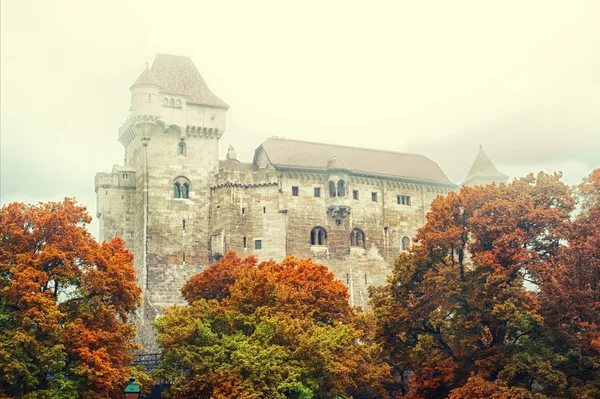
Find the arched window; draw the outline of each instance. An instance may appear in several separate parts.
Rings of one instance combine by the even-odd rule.
[[[345,197],[345,183],[343,180],[339,180],[337,184],[337,196],[340,197]]]
[[[186,155],[186,146],[184,142],[180,142],[178,146],[178,154],[181,155]]]
[[[353,247],[358,247],[365,248],[366,243],[365,242],[365,235],[363,231],[360,229],[356,228],[352,230],[350,237],[350,245]]]
[[[405,235],[402,239],[401,244],[401,249],[403,252],[408,250],[410,247],[410,238],[406,236]]]
[[[178,107],[182,107],[182,103],[180,99],[177,99],[176,102],[176,106]]]
[[[170,102],[170,106],[174,106],[174,100],[175,99],[171,98],[169,104]]]
[[[186,183],[184,183],[181,187],[181,198],[186,199],[190,198],[189,197],[189,185]]]
[[[163,100],[163,106],[168,106],[169,102],[167,97],[164,97]]]
[[[327,234],[325,229],[321,227],[316,227],[311,230],[311,245],[319,245],[323,246],[327,245]]]
[[[186,177],[180,176],[175,179],[173,183],[174,187],[174,198],[189,199],[190,193],[190,189],[191,185],[189,180]]]
[[[329,184],[329,193],[330,197],[335,197],[336,195],[336,190],[335,183],[332,181],[330,181]]]

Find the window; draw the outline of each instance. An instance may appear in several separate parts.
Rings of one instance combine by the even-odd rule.
[[[339,180],[337,184],[337,196],[340,197],[345,197],[345,183],[343,180]]]
[[[244,218],[245,215],[245,209],[246,208],[242,207],[241,213]]]
[[[327,245],[327,234],[325,229],[321,227],[316,227],[311,230],[310,238],[311,242],[311,245],[320,245],[324,246]]]
[[[124,195],[122,195],[121,197],[122,201],[124,199]]]
[[[176,178],[173,184],[173,197],[176,199],[189,199],[190,189],[190,183],[188,179],[182,176]]]
[[[360,229],[356,228],[352,230],[350,237],[350,245],[353,247],[358,247],[365,248],[365,235],[363,231]]]
[[[164,97],[166,98],[163,98],[163,106],[168,106],[169,103],[168,98]]]
[[[404,236],[401,241],[401,249],[403,252],[408,250],[410,247],[410,238],[406,236]]]
[[[243,248],[246,249],[247,249],[247,237],[244,236],[243,239]]]
[[[258,239],[257,241],[256,239],[254,244],[255,250],[259,250],[262,249],[262,240]]]
[[[123,179],[128,179],[128,174],[127,173],[123,173],[122,176]]]
[[[367,274],[365,273],[364,277],[365,281],[365,285],[369,284],[368,283],[367,278]]]
[[[266,214],[266,207],[263,207],[263,214]]]
[[[355,200],[359,200],[359,191],[357,190],[353,190],[353,199]]]
[[[182,108],[180,107],[182,107],[182,103],[180,99],[177,99],[176,102],[176,107]]]
[[[186,228],[186,223],[185,219],[182,219],[182,231],[185,232]]]
[[[319,187],[315,187],[314,190],[314,196],[315,198],[319,198],[321,195],[321,188]]]
[[[298,186],[293,186],[292,189],[292,196],[297,196],[299,195],[299,191]]]
[[[147,101],[148,102],[152,102],[152,98],[151,94],[148,94]]]
[[[376,192],[372,192],[372,200],[373,202],[377,202],[377,194]]]
[[[105,195],[108,195],[108,191],[105,191]]]
[[[180,142],[178,145],[178,154],[181,155],[186,155],[186,146],[184,142]]]
[[[329,184],[329,196],[331,197],[335,197],[336,195],[336,190],[335,183],[332,181],[330,181]]]
[[[174,100],[172,97],[169,102],[170,106],[174,106]]]
[[[185,259],[185,253],[186,252],[182,253],[182,261],[184,264],[186,260]]]
[[[400,195],[398,195],[397,198],[397,202],[398,204],[410,206],[411,205],[410,196]]]

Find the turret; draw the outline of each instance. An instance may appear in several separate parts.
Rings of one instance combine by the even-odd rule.
[[[158,80],[147,66],[146,68],[130,88],[132,94],[131,99],[131,116],[145,115],[160,116],[160,100],[159,93],[161,90],[161,86]]]
[[[479,185],[486,185],[494,183],[498,184],[507,182],[508,176],[507,176],[500,172],[498,170],[485,153],[480,145],[478,154],[462,185],[471,187]]]

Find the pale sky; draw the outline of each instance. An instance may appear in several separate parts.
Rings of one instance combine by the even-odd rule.
[[[515,179],[530,172],[563,170],[567,184],[576,184],[600,162],[600,1],[362,1],[220,1],[35,1],[1,0],[1,165],[0,203],[59,200],[73,195],[95,215],[94,177],[97,171],[109,172],[114,164],[122,164],[123,148],[117,140],[117,129],[127,118],[130,99],[129,87],[158,52],[190,56],[214,93],[229,104],[228,125],[219,147],[223,159],[229,144],[234,145],[240,160],[251,161],[254,149],[271,136],[424,154],[438,163],[454,183],[462,183],[481,145],[500,171]],[[90,230],[96,235],[98,230],[96,219]]]

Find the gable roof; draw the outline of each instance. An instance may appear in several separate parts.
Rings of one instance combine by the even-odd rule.
[[[467,175],[463,184],[469,182],[469,181],[478,177],[482,178],[486,178],[506,181],[509,177],[498,171],[494,164],[490,160],[483,150],[481,145],[480,145],[478,154]]]
[[[230,108],[227,104],[219,98],[211,91],[198,70],[193,63],[190,57],[164,54],[157,54],[152,66],[141,74],[134,84],[148,83],[157,85],[161,87],[163,92],[178,95],[187,96],[188,103],[206,105],[224,108]]]
[[[357,174],[436,183],[455,187],[436,162],[420,154],[404,153],[327,144],[277,138],[268,138],[255,151],[254,161],[256,165],[260,151],[265,152],[271,164],[279,169],[299,169],[319,171],[325,171],[333,157],[336,157],[336,168],[342,168]]]

